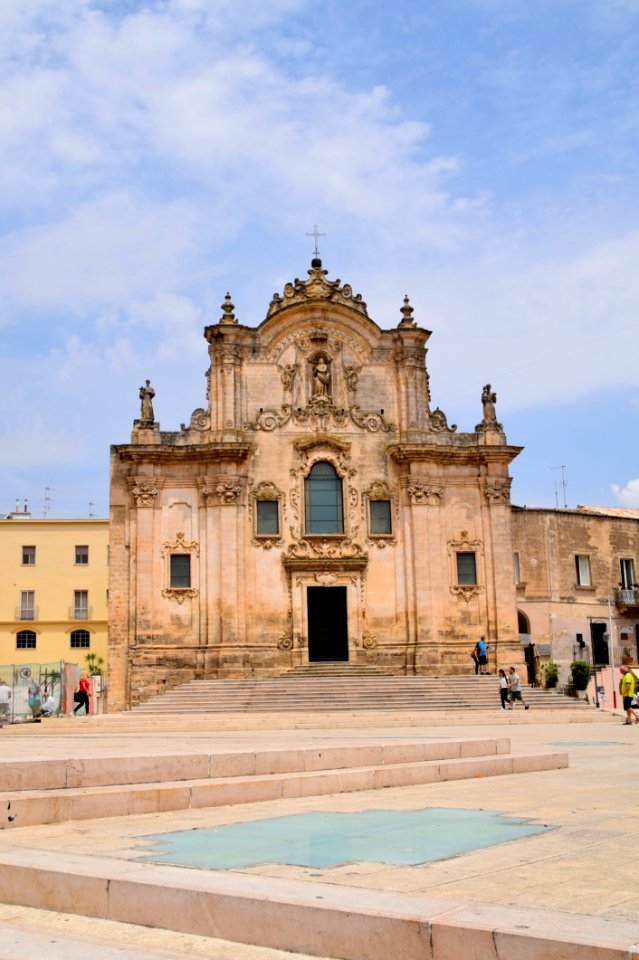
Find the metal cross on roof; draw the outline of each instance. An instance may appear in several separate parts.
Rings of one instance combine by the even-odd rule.
[[[308,232],[304,234],[310,237],[314,237],[315,241],[314,253],[314,257],[317,258],[319,257],[318,239],[321,236],[326,236],[326,233],[320,233],[317,224],[314,224],[314,228],[313,232]]]

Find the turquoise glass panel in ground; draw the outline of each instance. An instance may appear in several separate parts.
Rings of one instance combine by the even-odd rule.
[[[316,812],[153,835],[144,839],[153,843],[155,851],[143,858],[151,861],[213,869],[233,869],[269,863],[314,867],[326,867],[355,862],[368,861],[399,865],[414,865],[447,858],[492,845],[544,832],[549,828],[488,811],[430,808],[410,811],[371,810],[352,813],[332,812]]]

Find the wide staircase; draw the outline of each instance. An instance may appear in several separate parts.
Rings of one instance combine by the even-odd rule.
[[[348,666],[344,664],[318,664],[293,670],[279,677],[254,679],[194,680],[134,707],[132,712],[137,715],[180,714],[284,713],[311,713],[372,711],[391,712],[419,712],[424,711],[459,712],[500,709],[499,679],[494,676],[387,676],[373,668]],[[525,686],[522,697],[533,710],[589,710],[589,706],[583,701],[551,691]],[[524,712],[519,703],[515,709]]]

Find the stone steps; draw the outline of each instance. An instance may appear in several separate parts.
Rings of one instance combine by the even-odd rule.
[[[136,716],[147,714],[216,713],[248,712],[265,713],[284,712],[403,711],[486,710],[499,706],[499,686],[497,677],[410,677],[358,675],[353,676],[301,673],[293,678],[290,674],[281,677],[238,680],[194,680],[134,707],[132,711]],[[536,709],[569,710],[589,710],[587,703],[549,691],[528,687],[523,690],[526,702]]]
[[[500,739],[423,741],[254,751],[223,754],[212,753],[57,759],[43,760],[36,767],[31,761],[9,760],[0,762],[2,828],[205,807],[328,794],[554,769],[569,765],[566,752],[541,753],[511,756],[509,739]]]

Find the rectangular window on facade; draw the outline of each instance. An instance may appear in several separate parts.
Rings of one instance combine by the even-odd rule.
[[[624,589],[630,589],[636,581],[635,580],[634,561],[630,558],[620,558],[620,572],[621,584]]]
[[[514,580],[515,584],[521,584],[520,562],[520,558],[519,553],[513,553],[514,571]]]
[[[16,636],[16,649],[36,649],[36,632],[29,630],[25,630],[23,631],[19,631]]]
[[[89,549],[88,545],[76,545],[75,548],[75,561],[74,561],[76,565],[87,565],[89,562]]]
[[[74,602],[72,614],[73,619],[88,619],[89,608],[88,607],[88,590],[74,590]]]
[[[35,610],[35,591],[30,590],[20,592],[20,604],[18,613],[21,620],[34,620],[36,615]]]
[[[33,544],[28,546],[22,546],[22,565],[35,565],[36,559],[36,548]]]
[[[74,630],[70,636],[70,646],[72,649],[83,648],[90,648],[90,632],[86,630]]]
[[[591,586],[590,557],[583,555],[575,555],[576,575],[576,581],[578,586]]]
[[[391,535],[392,531],[391,524],[391,500],[371,500],[369,503],[370,525],[370,535]]]
[[[279,536],[279,502],[276,500],[256,500],[256,534],[259,536]]]
[[[459,585],[477,585],[476,562],[475,552],[457,552],[457,581]]]
[[[175,554],[170,556],[170,588],[189,588],[191,585],[191,558],[190,554]]]

